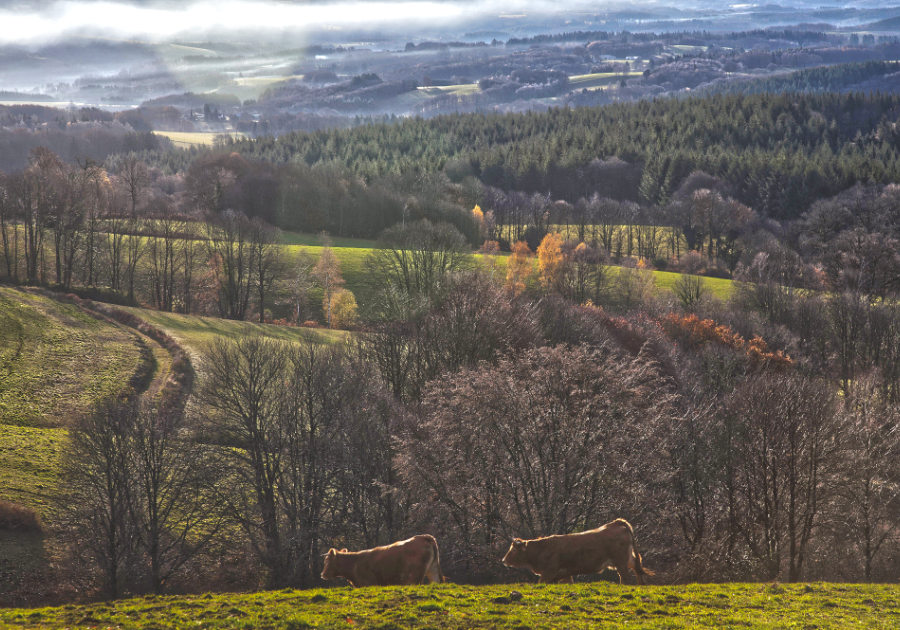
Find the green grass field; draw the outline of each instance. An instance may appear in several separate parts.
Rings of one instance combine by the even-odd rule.
[[[322,240],[319,235],[298,232],[286,231],[281,231],[281,243],[285,245],[314,246],[322,246]],[[338,248],[374,248],[377,242],[373,239],[368,239],[345,237],[329,237],[332,246]]]
[[[66,438],[67,430],[60,428],[37,428],[0,424],[0,499],[10,501],[34,509],[46,520],[52,520],[53,511],[52,498],[57,485],[59,460]]]
[[[136,336],[126,328],[96,319],[73,305],[60,303],[48,298],[17,289],[0,287],[0,424],[40,426],[64,426],[71,417],[85,411],[98,400],[120,391],[139,365],[141,350]]]
[[[173,597],[147,597],[94,604],[35,609],[0,609],[0,628],[78,628],[89,627],[133,629],[218,628],[269,628],[273,629],[334,628],[378,628],[384,630],[412,628],[515,628],[519,629],[606,628],[895,628],[900,626],[900,587],[895,585],[807,584],[740,584],[633,587],[599,582],[570,585],[511,584],[488,586],[446,585],[352,589],[348,587],[299,591],[286,590],[245,594],[213,594]]]
[[[720,300],[728,300],[733,294],[735,289],[735,285],[733,281],[728,279],[709,277],[702,277],[703,284],[707,292],[713,297]],[[655,284],[658,291],[672,291],[676,281],[681,275],[681,273],[660,271],[653,271]]]
[[[293,342],[307,341],[315,343],[331,343],[345,339],[348,333],[342,331],[283,326],[231,320],[212,317],[191,316],[140,308],[119,307],[135,314],[145,321],[166,331],[182,345],[195,353],[201,350],[216,338],[238,339],[246,336],[259,335],[269,338]]]

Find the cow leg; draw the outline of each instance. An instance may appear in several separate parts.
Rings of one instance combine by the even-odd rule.
[[[635,574],[638,585],[643,585],[645,584],[642,572],[639,568],[635,558],[634,553],[637,553],[632,549],[632,553],[628,561],[627,565]]]
[[[627,565],[617,564],[615,568],[618,574],[620,582],[619,581],[620,585],[629,583],[628,569]]]
[[[644,585],[645,583],[642,574],[635,569],[634,571],[637,581],[638,585]]]
[[[558,580],[559,583],[567,583],[574,584],[574,578],[573,576],[569,576],[567,577],[563,577]]]

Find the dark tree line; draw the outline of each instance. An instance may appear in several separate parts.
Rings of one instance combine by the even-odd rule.
[[[768,217],[795,218],[817,199],[832,196],[858,182],[886,183],[898,179],[894,121],[898,105],[897,97],[877,94],[776,94],[766,93],[652,101],[522,114],[467,114],[281,136],[234,143],[227,148],[251,159],[276,164],[290,162],[314,169],[337,169],[344,181],[386,182],[397,175],[446,173],[454,182],[473,176],[484,184],[507,190],[545,193],[572,202],[595,195],[664,204],[692,171],[700,170],[722,179],[733,189],[733,198]],[[184,153],[147,154],[151,163],[186,172],[190,161],[198,159]],[[618,158],[628,169],[608,162]]]

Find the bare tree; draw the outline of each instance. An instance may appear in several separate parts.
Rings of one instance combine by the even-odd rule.
[[[64,490],[60,503],[76,533],[79,544],[85,547],[101,570],[105,594],[111,598],[117,598],[122,592],[130,561],[134,559],[137,549],[137,536],[129,517],[129,494],[132,481],[130,455],[131,430],[139,412],[137,401],[122,401],[111,399],[98,404],[94,410],[70,429],[69,440],[63,463]]]
[[[210,489],[213,480],[210,476],[209,455],[201,445],[185,440],[183,416],[180,412],[145,408],[137,413],[131,428],[130,450],[132,474],[128,505],[129,513],[141,550],[146,557],[151,587],[155,593],[161,593],[170,579],[188,562],[202,552],[219,533],[222,522],[220,507]]]
[[[56,155],[44,148],[38,148],[32,151],[29,164],[18,183],[18,202],[20,209],[19,215],[23,223],[24,241],[23,251],[25,260],[27,282],[34,284],[46,281],[44,250],[44,241],[53,221],[53,217],[58,211],[58,207],[62,202],[59,197],[59,182],[63,176],[64,166]]]
[[[673,286],[673,291],[685,310],[691,310],[697,307],[703,299],[707,292],[702,276],[687,274],[681,274],[675,282]]]
[[[207,373],[200,399],[215,413],[228,442],[236,447],[227,451],[237,484],[233,492],[224,492],[224,498],[231,504],[231,512],[245,530],[260,559],[269,572],[268,583],[272,586],[284,584],[289,567],[285,553],[285,540],[278,521],[278,484],[283,472],[284,439],[279,421],[285,391],[284,376],[288,367],[288,356],[283,346],[258,337],[249,337],[237,342],[217,341],[209,348],[202,361]]]
[[[282,248],[279,244],[279,234],[277,228],[268,225],[257,217],[251,221],[251,234],[250,239],[253,252],[252,258],[254,263],[253,273],[254,277],[253,281],[257,299],[257,307],[261,324],[265,320],[266,300],[277,278],[284,273],[285,265]]]
[[[887,543],[896,538],[900,529],[900,469],[897,463],[900,458],[900,410],[885,401],[876,379],[866,378],[855,389],[854,398],[849,402],[841,432],[841,457],[835,480],[838,496],[834,522],[837,544],[843,544],[847,539],[856,548],[862,563],[863,576],[868,582],[873,579],[875,561],[883,552]]]
[[[450,542],[447,565],[460,567],[466,575],[482,575],[485,560],[497,556],[512,536],[532,537],[592,528],[608,514],[635,518],[641,511],[639,496],[645,495],[654,469],[651,444],[642,441],[653,433],[653,425],[670,421],[665,389],[649,364],[619,359],[610,350],[562,347],[533,349],[501,359],[495,367],[484,363],[431,383],[424,396],[422,407],[404,435],[398,465],[418,504],[417,517]]]
[[[747,548],[762,565],[768,579],[776,577],[786,568],[788,581],[801,579],[809,543],[817,526],[826,491],[825,472],[834,454],[837,425],[833,394],[824,383],[800,376],[767,374],[752,378],[737,388],[730,398],[728,413],[738,422],[741,447],[736,468],[740,523]]]
[[[126,257],[125,274],[128,286],[128,300],[135,301],[135,281],[139,262],[144,252],[144,241],[137,236],[139,229],[139,209],[143,202],[146,189],[149,184],[149,173],[145,164],[134,155],[130,155],[122,162],[118,175],[120,184],[128,201],[129,207],[124,232],[128,234],[124,239]]]
[[[209,256],[214,268],[216,277],[219,311],[222,317],[241,320],[246,316],[253,287],[256,249],[252,246],[251,236],[253,231],[251,221],[242,213],[228,210],[207,222],[207,245]]]
[[[15,179],[0,172],[0,245],[2,249],[7,279],[13,282],[18,282],[19,250],[19,226],[20,222],[16,208],[18,202],[14,197],[16,193],[14,186]]]
[[[386,282],[409,296],[435,297],[441,289],[445,287],[451,275],[462,268],[470,258],[466,241],[462,234],[455,227],[445,223],[434,224],[425,219],[402,226],[395,226],[382,233],[379,247],[369,257],[367,264],[372,272],[379,275]]]
[[[153,226],[152,232],[146,239],[145,251],[148,258],[149,268],[150,291],[154,307],[160,310],[173,311],[176,292],[176,275],[178,271],[178,246],[183,237],[180,233],[181,222],[171,206],[160,200],[159,203],[150,206],[156,210],[151,215]]]
[[[330,241],[325,238],[320,256],[312,272],[314,277],[316,278],[323,290],[323,310],[325,314],[327,324],[331,327],[332,321],[331,307],[332,299],[332,295],[345,284],[341,273],[340,264],[330,246]]]
[[[82,282],[88,286],[95,286],[99,280],[100,272],[98,268],[98,259],[101,253],[102,225],[102,219],[108,214],[107,210],[111,195],[111,183],[105,170],[95,164],[89,163],[82,166],[82,171],[78,174],[80,193],[84,199],[84,227],[85,235],[82,276]]]
[[[315,261],[311,254],[304,248],[300,249],[294,262],[295,270],[295,274],[291,281],[291,291],[294,303],[294,315],[298,324],[305,321],[307,304],[309,291],[314,286],[313,277],[313,270],[315,266]]]
[[[211,347],[203,363],[210,366],[203,398],[217,411],[218,419],[225,423],[226,440],[236,448],[223,453],[233,483],[224,492],[267,570],[269,585],[312,584],[318,572],[318,554],[327,536],[331,543],[386,543],[397,533],[403,520],[396,498],[391,467],[393,407],[366,365],[349,356],[343,347],[283,344],[250,337],[237,342],[218,342]]]

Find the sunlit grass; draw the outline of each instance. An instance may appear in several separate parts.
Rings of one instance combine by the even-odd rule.
[[[900,587],[892,585],[827,584],[722,584],[638,587],[598,582],[567,585],[508,584],[487,586],[445,585],[406,587],[286,590],[240,594],[209,594],[193,596],[146,597],[93,604],[35,609],[0,609],[1,627],[113,627],[126,629],[199,627],[206,628],[379,628],[385,630],[408,628],[528,628],[532,629],[573,628],[896,628],[900,623]]]
[[[127,328],[99,320],[73,305],[61,303],[43,296],[17,289],[0,287],[0,423],[39,426],[63,426],[103,398],[121,391],[142,360],[140,344],[135,334]],[[19,352],[20,339],[24,341]]]

